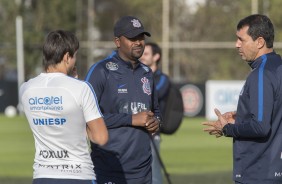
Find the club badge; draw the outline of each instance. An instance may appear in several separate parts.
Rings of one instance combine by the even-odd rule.
[[[132,19],[131,22],[133,23],[133,27],[140,28],[141,26],[141,22],[140,24],[139,20],[135,19]]]
[[[107,64],[106,62],[106,68],[109,70],[113,71],[118,70],[118,65],[117,64],[112,62],[108,62]]]
[[[141,80],[141,81],[143,84],[142,89],[143,87],[143,92],[149,95],[151,95],[151,90],[149,80],[145,77],[144,76]]]

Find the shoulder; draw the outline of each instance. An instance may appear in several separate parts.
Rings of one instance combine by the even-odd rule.
[[[92,87],[89,83],[89,82],[82,80],[67,76],[65,76],[65,79],[61,86],[63,88],[75,96],[81,96],[82,94],[91,93],[93,92],[93,88]]]
[[[168,75],[167,75],[161,71],[159,70],[157,70],[154,74],[155,77],[158,78],[162,78],[162,80],[170,81],[169,80],[169,79]]]
[[[106,76],[109,70],[114,70],[116,67],[116,65],[112,58],[106,58],[102,60],[97,62],[98,63],[93,64],[88,71],[88,72],[85,79],[87,81],[89,81],[91,78],[99,76],[100,77]]]
[[[146,73],[153,74],[152,70],[151,69],[151,68],[144,64],[140,62],[140,66],[141,70],[142,70]]]
[[[65,85],[66,87],[75,88],[73,89],[78,89],[84,87],[86,85],[85,81],[69,76],[65,76],[61,78],[61,82],[62,86]]]
[[[32,78],[25,82],[20,86],[20,90],[21,90],[33,87],[41,86],[42,84],[43,79],[39,76],[41,75],[37,76],[33,78]]]
[[[282,74],[282,61],[280,55],[279,55],[275,53],[271,53],[266,55],[265,56],[262,60],[263,60],[259,68],[260,69],[255,72],[260,73],[263,71],[265,75],[270,76],[279,76],[279,78]]]
[[[167,79],[165,80],[169,80],[169,79],[168,75],[167,75],[162,72],[161,73],[161,77]]]
[[[99,61],[95,63],[91,66],[90,71],[93,70],[101,70],[101,69],[105,70],[106,68],[107,63],[111,62],[111,59],[107,58],[104,59]]]
[[[275,69],[280,66],[282,65],[282,63],[281,56],[277,54],[274,52],[272,53],[270,53],[262,56],[262,62],[260,66],[260,68],[265,67],[263,68],[268,69],[270,70]]]

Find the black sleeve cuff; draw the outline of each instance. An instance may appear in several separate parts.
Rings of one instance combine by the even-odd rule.
[[[230,123],[226,124],[222,129],[222,132],[225,137],[233,137],[229,135],[231,134],[228,134],[229,131],[228,130],[231,124]]]

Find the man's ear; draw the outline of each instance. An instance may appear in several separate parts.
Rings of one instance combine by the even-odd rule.
[[[257,48],[260,49],[264,47],[266,43],[263,37],[259,37],[258,39],[257,37]]]
[[[158,61],[160,58],[160,54],[158,53],[157,52],[154,56],[153,54],[153,58],[154,62]]]
[[[120,46],[120,38],[119,37],[115,37],[114,40],[116,47],[119,48]]]
[[[63,57],[63,61],[67,64],[69,64],[69,62],[70,56],[68,51],[67,53],[65,53]]]

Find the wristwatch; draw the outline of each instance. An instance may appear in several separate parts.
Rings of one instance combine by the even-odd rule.
[[[161,128],[162,123],[160,122],[162,122],[160,117],[159,116],[155,116],[155,117],[159,122],[159,128]]]

